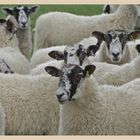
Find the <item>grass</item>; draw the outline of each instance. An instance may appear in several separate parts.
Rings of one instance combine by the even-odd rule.
[[[58,5],[40,5],[40,7],[37,12],[32,15],[31,18],[32,24],[32,28],[36,27],[35,26],[36,18],[37,20],[38,16],[43,15],[41,14],[47,13],[51,11],[55,11],[68,12],[80,15],[94,15],[101,14],[102,12],[103,5],[60,5],[56,4]],[[0,5],[0,10],[3,7],[13,7],[16,5]],[[5,17],[3,13],[1,11],[0,13],[0,18],[1,18]],[[29,4],[28,6],[30,6]]]

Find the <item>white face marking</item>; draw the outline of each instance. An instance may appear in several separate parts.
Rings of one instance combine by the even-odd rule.
[[[28,25],[28,19],[26,14],[24,10],[23,11],[23,7],[16,8],[19,10],[19,15],[18,19],[19,27],[22,28],[26,28]]]

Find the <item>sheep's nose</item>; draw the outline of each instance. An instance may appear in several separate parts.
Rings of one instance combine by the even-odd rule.
[[[21,22],[24,27],[25,27],[26,23],[27,22]]]
[[[64,93],[57,95],[58,100],[62,99],[61,98],[64,94]]]
[[[112,54],[116,59],[118,57],[120,53],[119,52],[117,53],[112,53]]]

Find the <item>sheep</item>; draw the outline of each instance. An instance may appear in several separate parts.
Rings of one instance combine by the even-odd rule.
[[[137,17],[137,7],[134,5],[123,5],[118,8],[117,12],[108,15],[108,14],[99,15],[93,16],[81,16],[68,13],[58,12],[52,12],[42,15],[38,18],[36,22],[35,33],[35,50],[42,48],[59,45],[65,45],[74,44],[82,39],[90,36],[92,30],[95,30],[105,32],[110,29],[120,29],[128,31],[132,31],[133,30],[136,23]]]
[[[95,31],[92,34],[97,38],[100,45],[103,40],[103,42],[101,46],[101,48],[98,52],[98,54],[94,57],[92,61],[95,62],[93,61],[101,62],[105,62],[113,64],[121,65],[131,61],[131,60],[137,56],[137,52],[134,46],[133,48],[131,43],[131,45],[129,44],[128,46],[128,43],[129,41],[137,39],[140,35],[140,31],[133,31],[129,33],[123,30],[119,30],[117,29],[115,30],[110,30],[105,33],[105,34],[101,32]]]
[[[15,74],[6,74],[0,73],[0,80],[1,78],[0,87],[0,101],[5,111],[6,118],[6,122],[5,131],[6,135],[56,135],[58,130],[59,116],[59,104],[56,103],[55,92],[57,88],[58,79],[54,78],[49,75],[44,75],[44,74],[36,76]]]
[[[122,86],[118,87],[113,86],[109,85],[99,85],[92,74],[96,68],[95,65],[88,65],[82,68],[78,65],[72,64],[66,64],[61,70],[53,66],[48,66],[44,69],[52,76],[59,77],[59,82],[56,94],[58,101],[60,104],[60,115],[59,128],[58,135],[139,135],[140,133],[139,129],[140,123],[140,101],[139,103],[140,97],[140,79],[137,79]]]
[[[74,49],[75,47],[75,51],[71,52],[72,48],[71,46],[71,50],[66,48],[65,50],[69,55],[65,56],[63,51],[63,56],[59,51],[55,51],[51,52],[51,56],[56,59],[61,60],[60,62],[56,61],[56,60],[41,64],[32,69],[30,73],[32,75],[37,75],[42,74],[47,72],[43,69],[47,66],[56,66],[56,67],[61,69],[64,64],[70,64],[68,63],[76,64],[80,65],[80,61],[78,60],[82,59],[81,67],[82,66],[84,66],[88,64],[94,64],[97,68],[97,69],[94,73],[95,78],[99,84],[106,84],[118,86],[122,85],[130,81],[140,77],[139,67],[140,65],[140,57],[139,55],[130,62],[120,66],[121,65],[116,65],[112,64],[96,62],[90,61],[92,60],[90,56],[89,58],[87,53],[85,52],[88,52],[83,46],[79,45],[80,46],[78,49],[78,43],[76,48],[76,46],[73,46]],[[81,52],[79,53],[83,54],[85,53],[86,57],[82,57],[82,55],[78,56],[76,52],[81,48],[82,47]],[[91,51],[89,56],[93,53],[94,54],[97,52],[93,50],[94,46],[92,49],[87,49]],[[138,53],[140,53],[140,46],[139,43],[136,47]],[[70,54],[73,54],[72,59],[70,58]],[[77,59],[75,55],[75,53],[77,55]],[[88,47],[90,48],[90,46]],[[62,61],[63,60],[65,61]]]
[[[45,63],[49,61],[53,60],[49,55],[50,52],[55,51],[61,51],[63,52],[66,47],[70,45],[64,45],[62,46],[53,46],[49,48],[43,48],[38,50],[34,52],[33,56],[31,58],[31,63],[30,61],[31,69],[38,65],[42,63]],[[96,45],[97,43],[97,38],[93,37],[90,37],[82,39],[80,42],[77,42],[82,45],[86,48],[92,45]],[[70,46],[72,46],[71,44]]]
[[[7,16],[9,17],[5,20],[6,19],[0,19],[0,58],[4,60],[14,72],[22,74],[29,74],[30,69],[30,65],[27,59],[21,53],[18,47],[18,40],[15,33],[17,28],[17,25],[15,25],[16,21],[15,19],[14,23],[13,21],[15,18],[12,16]]]
[[[49,56],[55,59],[56,59],[54,62],[52,59],[51,61],[40,64],[35,67],[31,69],[30,74],[33,75],[38,75],[44,73],[46,73],[44,68],[47,66],[51,65],[52,66],[57,66],[59,68],[65,64],[63,63],[72,63],[84,66],[85,65],[89,63],[89,60],[88,62],[87,57],[89,57],[95,55],[96,51],[98,51],[99,47],[98,44],[93,45],[93,44],[90,45],[85,47],[85,46],[82,45],[78,43],[76,44],[75,44],[71,46],[66,46],[64,50],[65,51],[59,51],[63,49],[59,48],[58,47],[58,51],[57,48],[53,51],[49,51],[52,50],[48,48],[47,47],[45,52],[47,52]],[[62,60],[60,62],[56,61],[57,60],[58,60]],[[80,42],[82,43],[86,43],[85,40],[84,42]],[[43,59],[43,54],[42,57]],[[46,55],[45,53],[44,55]]]
[[[119,5],[114,4],[116,5],[110,4],[105,4],[103,8],[103,13],[108,14],[116,12],[119,6]],[[140,28],[140,6],[139,8],[140,5],[137,5],[138,9],[137,7],[138,11],[138,17],[135,28],[137,29]]]
[[[22,54],[29,60],[31,56],[33,50],[32,49],[32,40],[31,25],[31,21],[29,16],[36,11],[36,9],[40,6],[33,6],[29,8],[30,7],[24,6],[16,6],[12,8],[8,8],[6,7],[2,8],[2,11],[7,15],[11,15],[15,17],[19,26],[17,33],[17,35],[19,42],[19,47]]]

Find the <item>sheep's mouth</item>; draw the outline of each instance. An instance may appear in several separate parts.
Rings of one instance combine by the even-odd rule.
[[[118,58],[113,58],[114,63],[115,62],[119,62],[121,60]]]

